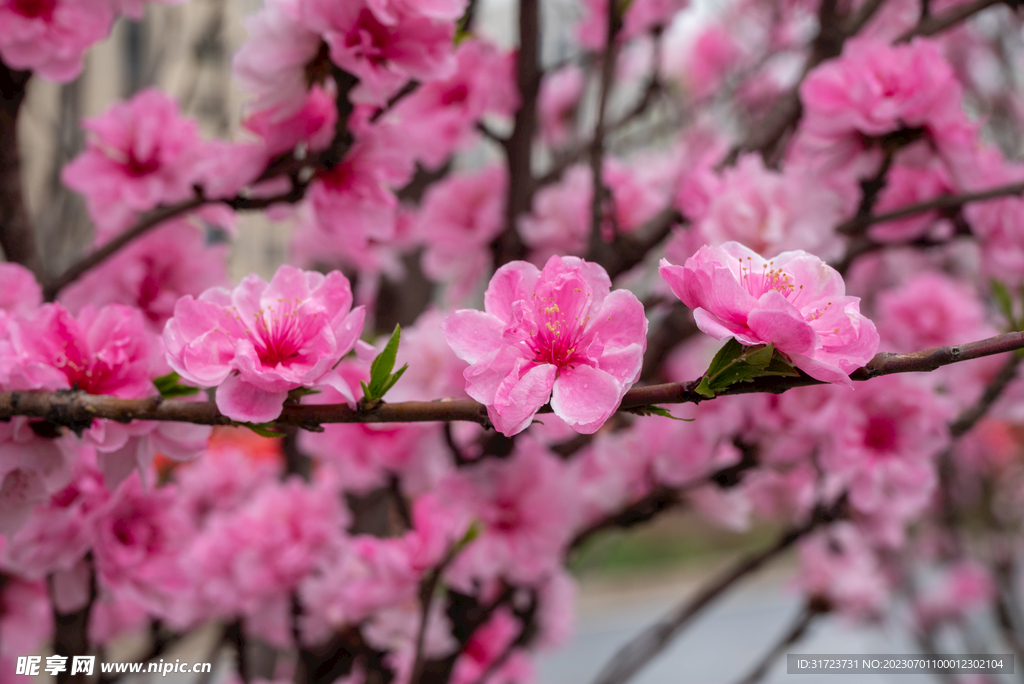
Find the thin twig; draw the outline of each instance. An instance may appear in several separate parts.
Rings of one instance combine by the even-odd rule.
[[[821,613],[813,606],[808,604],[800,612],[788,630],[738,684],[756,684],[762,680],[768,672],[772,665],[784,652],[803,638],[811,624]]]
[[[838,519],[844,513],[845,501],[841,502],[829,510],[817,510],[808,522],[783,534],[772,546],[763,551],[747,556],[699,590],[693,597],[679,605],[670,613],[619,649],[598,675],[594,684],[624,684],[667,647],[676,636],[705,608],[743,578],[757,570],[793,545],[801,538],[820,526]]]
[[[907,42],[918,36],[930,36],[945,31],[975,14],[997,4],[1002,4],[1005,0],[976,0],[973,2],[958,6],[941,15],[930,17],[921,22],[914,28],[908,31],[899,37],[897,42]]]

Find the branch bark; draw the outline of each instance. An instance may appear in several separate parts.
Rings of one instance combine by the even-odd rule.
[[[0,421],[17,415],[42,418],[56,425],[80,428],[91,424],[92,419],[169,421],[211,425],[229,425],[235,423],[218,411],[214,402],[191,402],[154,397],[142,399],[126,399],[71,390],[54,392],[26,391],[0,393]],[[445,400],[383,403],[369,410],[353,409],[344,404],[285,405],[276,423],[314,430],[324,423],[396,423],[464,421],[489,425],[486,408],[474,400]],[[948,364],[1024,349],[1024,332],[1009,332],[979,341],[903,354],[880,352],[865,366],[853,372],[850,377],[856,382],[896,373],[929,372]],[[629,410],[657,404],[699,403],[708,399],[697,393],[698,380],[682,383],[674,383],[632,388],[626,394],[618,410]],[[755,393],[781,393],[793,388],[824,383],[802,374],[798,377],[768,377],[734,385],[718,396]],[[551,413],[551,406],[544,406],[539,413]]]
[[[26,93],[26,88],[31,75],[30,71],[14,71],[0,60],[0,244],[7,260],[24,266],[35,273],[38,279],[43,275],[42,261],[39,254],[34,233],[26,208],[23,195],[17,127],[18,118]]]

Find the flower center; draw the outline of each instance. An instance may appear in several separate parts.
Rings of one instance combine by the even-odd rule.
[[[528,342],[537,362],[553,365],[560,369],[571,368],[577,356],[577,346],[586,323],[590,320],[589,316],[568,318],[568,314],[559,303],[555,301],[555,297],[539,297],[534,293],[536,304],[535,312],[538,329],[529,331],[532,337]],[[571,302],[573,311],[583,313],[586,302]],[[584,292],[579,288],[575,288],[573,292],[577,299],[581,298]]]
[[[253,345],[261,362],[268,367],[275,367],[280,364],[288,365],[300,352],[306,340],[315,335],[318,324],[318,313],[304,315],[297,312],[302,303],[302,299],[291,300],[279,299],[276,306],[253,313],[253,327],[245,326],[247,336]],[[245,323],[238,315],[239,322]]]
[[[10,6],[14,12],[28,18],[33,19],[40,18],[46,21],[50,21],[56,5],[56,0],[13,0]]]
[[[895,452],[898,441],[898,432],[894,420],[887,416],[871,416],[868,420],[864,433],[864,446],[880,455]]]

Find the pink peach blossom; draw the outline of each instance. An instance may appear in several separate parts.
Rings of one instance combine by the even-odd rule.
[[[427,246],[422,258],[424,273],[432,279],[451,283],[451,299],[461,301],[470,293],[490,267],[491,257],[490,244],[504,227],[507,174],[504,167],[495,165],[476,173],[453,175],[430,188],[425,195],[418,219],[420,234]]]
[[[476,581],[485,582],[500,578],[522,584],[538,584],[561,566],[562,555],[570,539],[578,513],[577,496],[563,463],[536,441],[528,437],[519,439],[511,457],[500,461],[489,459],[471,468],[461,469],[439,485],[438,496],[444,507],[480,524],[479,535],[457,556],[447,576],[454,585],[468,591]]]
[[[184,221],[173,221],[162,225],[151,233],[131,243],[60,293],[60,301],[73,313],[79,312],[87,305],[123,304],[138,308],[143,314],[150,329],[159,334],[173,314],[175,303],[184,295],[197,295],[211,287],[225,285],[227,281],[226,266],[227,244],[208,245],[203,231]]]
[[[989,605],[996,595],[996,586],[990,571],[977,560],[965,560],[944,569],[939,577],[917,600],[914,610],[914,617],[920,628],[926,630],[933,629],[943,622],[961,620]]]
[[[816,379],[852,386],[849,374],[872,358],[878,347],[879,339],[874,324],[859,312],[859,298],[846,296],[842,277],[818,258],[803,251],[784,252],[769,262],[739,243],[730,242],[718,247],[703,247],[681,267],[662,259],[660,272],[677,296],[693,310],[698,327],[704,332],[718,339],[736,338],[743,345],[773,344],[790,358],[794,365]]]
[[[338,3],[327,0],[307,0],[302,5],[302,23],[323,37],[330,49],[331,60],[341,68],[359,77],[360,82],[353,92],[354,101],[382,106],[409,78],[426,81],[445,76],[452,66],[452,41],[455,29],[453,21],[443,21],[418,13],[413,7],[381,2],[354,2]]]
[[[16,70],[32,70],[47,79],[59,82],[70,82],[82,71],[85,53],[90,46],[104,39],[109,33],[114,17],[107,0],[4,0],[0,5],[0,54],[5,64]]]
[[[30,519],[33,509],[38,505],[46,503],[50,495],[63,489],[73,477],[72,468],[76,454],[73,446],[61,439],[46,439],[36,434],[28,418],[17,416],[6,422],[0,422],[0,534],[11,535]]]
[[[858,528],[849,522],[840,522],[801,541],[799,547],[800,570],[797,579],[797,585],[804,594],[822,599],[841,613],[856,618],[870,618],[881,614],[889,595],[890,586],[876,554]]]
[[[189,198],[193,193],[194,169],[203,149],[197,123],[180,115],[177,104],[160,90],[147,89],[128,102],[115,105],[102,115],[86,120],[84,126],[91,134],[86,150],[65,167],[62,178],[69,187],[85,195],[90,216],[103,233],[115,232],[126,227],[137,213],[149,210],[162,203],[172,203]]]
[[[499,268],[485,293],[485,311],[460,310],[445,320],[441,329],[456,355],[471,364],[465,372],[467,394],[487,406],[490,420],[501,433],[511,436],[527,428],[538,410],[550,400],[553,411],[577,432],[594,433],[617,408],[624,394],[638,378],[646,345],[647,322],[641,303],[627,290],[610,291],[611,283],[603,268],[574,257],[551,257],[542,271],[525,262],[513,262]]]
[[[546,76],[542,82],[538,100],[538,112],[542,139],[550,145],[557,147],[564,145],[568,140],[571,133],[571,123],[570,118],[578,105],[584,89],[585,81],[583,71],[578,66],[570,64]]]
[[[216,402],[221,412],[237,421],[268,422],[279,416],[289,389],[335,383],[343,395],[351,392],[332,371],[338,360],[353,348],[361,333],[364,311],[361,306],[351,311],[352,296],[348,280],[338,271],[327,274],[304,272],[287,265],[281,267],[269,284],[253,273],[232,291],[221,288],[208,289],[197,299],[187,295],[176,303],[174,316],[163,331],[168,363],[188,382],[202,386],[217,386]]]
[[[0,265],[0,311],[25,316],[35,311],[42,304],[42,290],[34,275],[26,268],[16,263],[3,261]]]

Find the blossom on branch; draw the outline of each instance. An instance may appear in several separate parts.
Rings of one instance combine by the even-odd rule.
[[[879,346],[879,337],[873,323],[860,313],[860,298],[846,296],[842,276],[815,256],[802,251],[783,252],[769,262],[740,243],[730,242],[718,247],[703,247],[681,267],[662,259],[660,273],[683,303],[694,310],[694,317],[699,329],[717,339],[734,338],[744,345],[774,344],[776,349],[787,355],[796,367],[818,380],[851,385],[849,374],[872,358]]]
[[[488,414],[496,429],[509,437],[527,428],[538,410],[550,400],[553,411],[578,433],[593,434],[617,408],[623,396],[639,376],[646,343],[647,323],[641,303],[627,290],[610,291],[611,281],[602,267],[574,257],[552,257],[541,271],[527,262],[511,262],[497,270],[485,294],[485,311],[459,310],[442,323],[442,331],[457,356],[472,365],[465,371],[467,394],[487,406]]]
[[[188,382],[203,386],[217,386],[216,402],[220,411],[233,420],[261,423],[277,419],[290,389],[329,384],[353,402],[350,389],[333,370],[339,359],[353,349],[363,329],[364,307],[351,308],[352,296],[348,280],[338,270],[325,275],[282,265],[269,284],[253,273],[232,291],[222,288],[210,288],[196,299],[187,295],[177,302],[173,318],[167,324],[163,334],[169,365]]]

